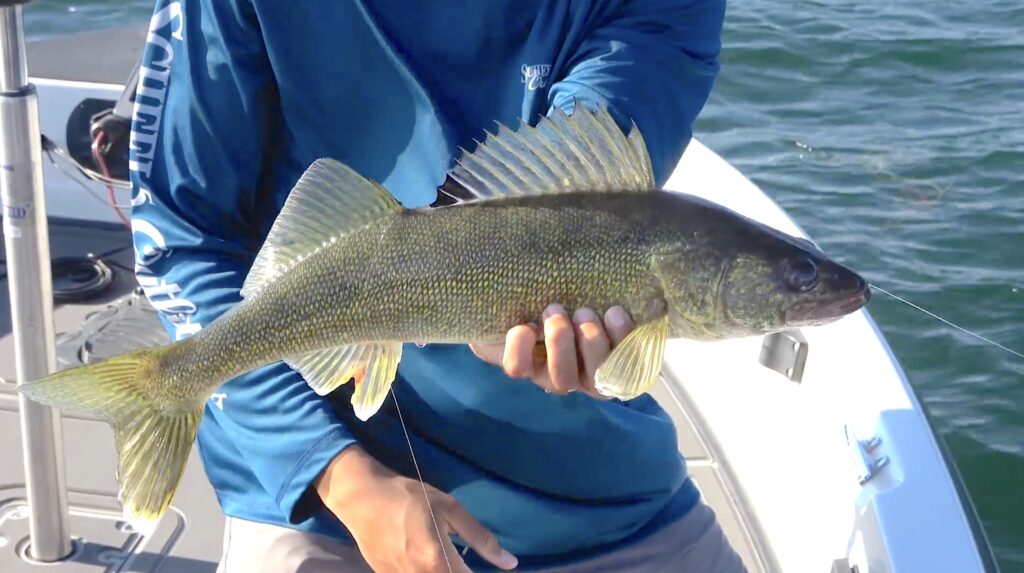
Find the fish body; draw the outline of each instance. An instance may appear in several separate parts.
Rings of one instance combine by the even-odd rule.
[[[318,160],[295,186],[242,287],[243,302],[193,337],[162,348],[142,350],[22,385],[22,391],[39,401],[96,412],[113,424],[121,461],[119,472],[126,515],[140,527],[151,526],[168,507],[209,395],[228,378],[283,359],[322,394],[355,378],[353,401],[357,416],[366,419],[380,407],[394,378],[404,341],[455,343],[500,341],[514,325],[539,320],[544,308],[555,301],[570,309],[588,307],[602,313],[614,305],[623,305],[638,325],[597,372],[597,389],[624,400],[644,393],[659,376],[666,338],[681,337],[708,340],[758,334],[833,320],[864,305],[868,290],[857,274],[831,261],[808,242],[784,234],[700,198],[655,190],[645,147],[636,131],[626,138],[606,112],[577,111],[513,133],[501,131],[464,158],[451,177],[479,199],[439,209],[403,210],[383,188],[332,160]]]

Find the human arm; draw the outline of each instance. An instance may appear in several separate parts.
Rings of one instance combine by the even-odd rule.
[[[693,123],[706,102],[719,68],[718,61],[726,0],[634,0],[624,2],[612,12],[594,15],[596,22],[591,32],[575,46],[563,76],[554,81],[548,93],[549,115],[556,107],[570,114],[577,104],[590,108],[606,107],[624,130],[635,122],[643,136],[651,159],[657,186],[665,183],[691,139]]]
[[[352,532],[364,558],[378,573],[404,572],[411,571],[427,573],[471,573],[448,536],[455,533],[471,548],[484,558],[500,568],[508,570],[516,567],[517,559],[501,547],[497,539],[462,507],[454,498],[421,481],[407,478],[392,471],[378,462],[357,445],[344,451],[332,461],[316,482],[317,492],[324,502]]]
[[[725,0],[642,0],[624,3],[609,14],[585,13],[579,16],[595,18],[592,31],[575,46],[563,76],[553,83],[548,94],[549,113],[557,109],[571,113],[576,105],[607,108],[625,130],[635,121],[648,147],[657,184],[663,184],[681,156],[692,135],[692,123],[708,97],[718,68],[717,63]],[[594,387],[594,374],[613,348],[629,331],[633,324],[621,307],[610,310],[602,323],[590,309],[577,309],[570,320],[562,307],[553,304],[543,316],[543,325],[520,325],[509,331],[503,344],[470,345],[479,358],[502,367],[510,377],[530,379],[544,389],[562,394],[579,390],[598,397]],[[541,333],[544,339],[543,352],[534,352]]]
[[[131,159],[134,194],[133,227],[138,279],[174,339],[184,338],[207,326],[239,301],[239,291],[259,245],[270,196],[267,171],[272,159],[277,121],[276,88],[252,5],[247,1],[189,0],[158,3],[147,42],[133,124]],[[298,523],[320,505],[310,485],[325,466],[355,440],[326,400],[316,395],[293,370],[280,363],[233,379],[218,389],[206,412],[229,439],[230,444],[204,444],[211,448],[231,447],[259,483],[231,484],[237,488],[263,488],[287,518]],[[199,446],[204,447],[202,427]]]
[[[276,86],[255,14],[246,0],[190,0],[159,4],[146,54],[133,142],[134,221],[138,277],[173,338],[190,336],[238,303],[240,289],[273,214],[278,182],[272,180],[280,131]],[[399,563],[402,571],[429,572],[439,547],[420,484],[389,471],[361,449],[328,400],[316,395],[298,374],[282,363],[225,382],[206,409],[206,426],[216,423],[222,444],[200,430],[200,449],[232,448],[232,459],[259,482],[229,475],[229,489],[264,489],[285,516],[297,523],[325,505],[347,527],[374,568],[383,573]],[[457,533],[486,558],[501,559],[495,539],[446,495],[431,488],[429,492],[445,527]],[[216,483],[224,468],[208,467],[208,473]],[[411,542],[406,548],[392,544],[398,537]],[[452,563],[461,563],[461,556],[451,551]],[[386,535],[377,535],[383,523]]]

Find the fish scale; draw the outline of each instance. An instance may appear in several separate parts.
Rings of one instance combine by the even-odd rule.
[[[202,331],[195,339],[205,345],[239,349],[216,356],[219,362],[235,364],[234,373],[248,371],[265,363],[326,347],[369,341],[400,342],[414,340],[437,342],[500,341],[511,326],[539,319],[544,308],[556,300],[571,309],[586,306],[602,311],[619,303],[634,315],[659,294],[651,268],[651,245],[655,244],[658,226],[637,232],[637,214],[650,211],[648,194],[625,192],[596,205],[583,193],[504,200],[494,205],[468,204],[427,211],[411,211],[367,226],[306,259],[226,319]]]
[[[513,133],[503,128],[461,159],[449,176],[475,200],[439,209],[404,210],[384,188],[334,160],[316,160],[291,191],[241,289],[242,302],[192,337],[160,348],[141,350],[20,385],[21,392],[44,403],[92,412],[109,420],[115,431],[124,514],[139,531],[150,531],[171,502],[210,392],[234,376],[282,359],[323,395],[354,379],[352,402],[356,417],[366,420],[381,406],[395,377],[404,342],[499,342],[514,325],[539,320],[545,307],[556,301],[571,310],[585,306],[600,312],[621,304],[637,324],[595,373],[597,391],[628,400],[647,391],[660,373],[667,337],[713,340],[823,323],[856,310],[867,301],[867,287],[857,274],[831,261],[812,245],[694,196],[656,191],[649,158],[638,130],[625,136],[607,111],[578,109],[570,118],[560,113]]]

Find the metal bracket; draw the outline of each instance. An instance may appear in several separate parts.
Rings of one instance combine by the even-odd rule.
[[[767,335],[763,338],[759,360],[762,365],[779,373],[797,383],[801,382],[808,354],[808,343],[799,330],[778,332]]]
[[[857,438],[854,431],[848,424],[844,426],[848,446],[857,474],[858,484],[863,485],[876,476],[878,472],[888,464],[889,460],[887,456],[879,456],[875,458],[870,455],[881,443],[881,439],[873,436],[867,440],[862,441]]]

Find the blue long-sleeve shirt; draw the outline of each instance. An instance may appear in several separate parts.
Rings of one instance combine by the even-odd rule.
[[[496,0],[487,2],[372,0],[159,0],[151,25],[134,113],[130,161],[135,189],[133,223],[138,278],[174,338],[188,337],[236,304],[246,272],[293,184],[312,160],[332,156],[382,184],[407,208],[431,204],[460,147],[471,148],[496,121],[512,126],[521,118],[531,121],[557,107],[606,105],[623,125],[634,119],[647,141],[658,181],[664,182],[689,140],[692,122],[708,96],[716,71],[724,0]],[[475,358],[464,345],[405,346],[395,388],[425,480],[455,496],[527,564],[570,560],[632,541],[685,513],[698,499],[678,452],[671,420],[650,397],[602,403],[581,395],[552,396]],[[318,397],[291,368],[278,363],[226,382],[209,401],[197,440],[207,473],[226,514],[347,539],[343,526],[321,505],[310,484],[333,458],[355,442],[396,470],[411,474],[408,449],[391,401],[366,424],[353,417],[344,388],[330,397]]]

